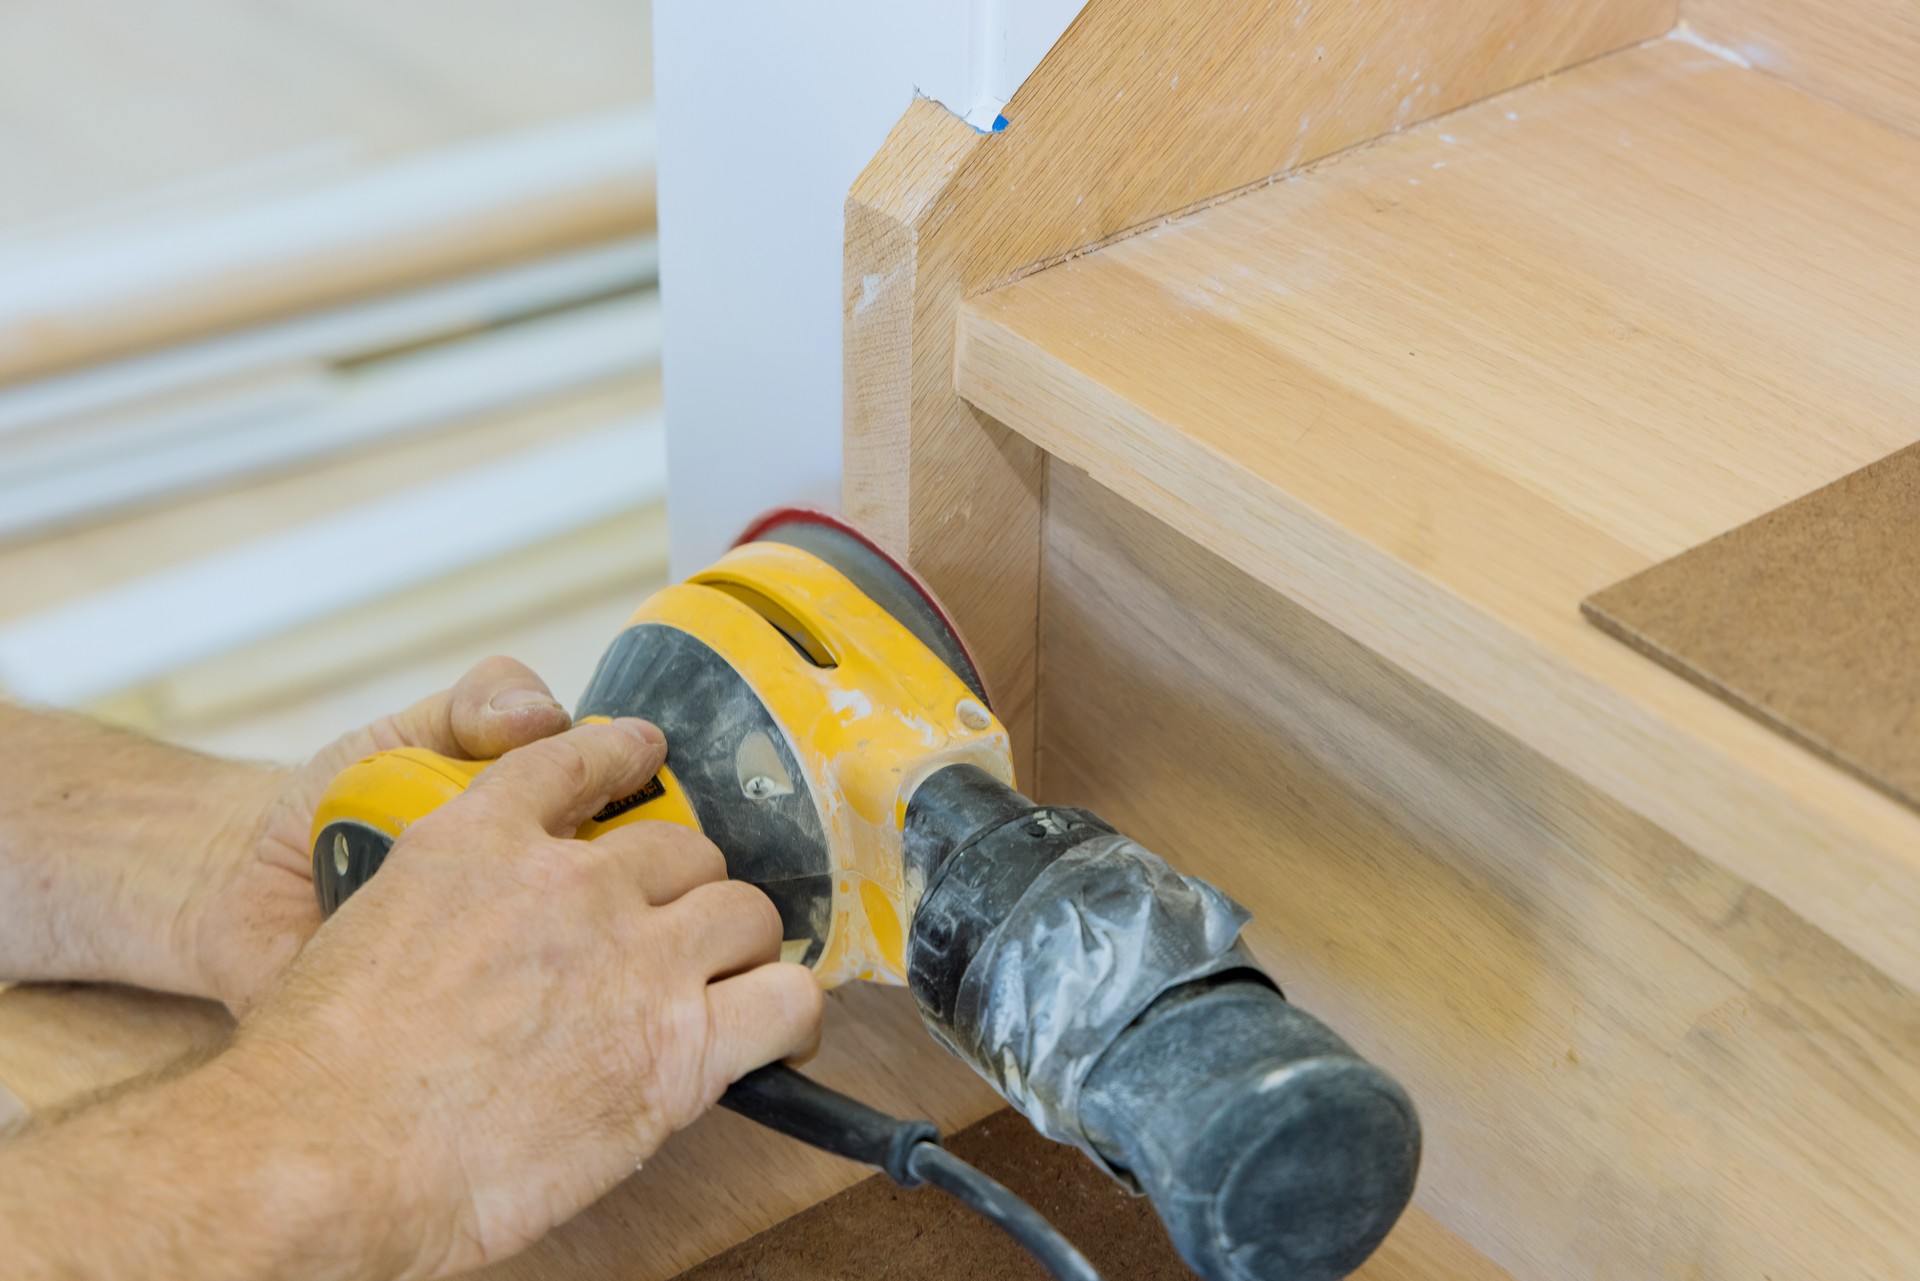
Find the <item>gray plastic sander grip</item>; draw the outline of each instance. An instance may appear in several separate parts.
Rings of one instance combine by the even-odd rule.
[[[917,789],[907,809],[906,854],[910,879],[926,886],[908,931],[908,981],[929,1031],[971,1065],[1049,1137],[1077,1145],[1124,1184],[1149,1196],[1184,1259],[1210,1281],[1317,1281],[1345,1276],[1366,1260],[1393,1225],[1411,1197],[1421,1150],[1419,1122],[1405,1090],[1314,1018],[1288,1002],[1237,939],[1247,912],[1212,885],[1187,878],[1086,811],[1039,806],[970,765],[938,771]]]

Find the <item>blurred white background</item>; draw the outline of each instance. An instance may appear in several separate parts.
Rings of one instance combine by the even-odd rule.
[[[526,657],[570,703],[628,610],[665,574],[664,443],[660,425],[649,4],[638,0],[12,0],[0,6],[0,623],[0,689],[19,699],[70,706],[216,750],[284,759],[451,680],[471,659],[497,651]]]

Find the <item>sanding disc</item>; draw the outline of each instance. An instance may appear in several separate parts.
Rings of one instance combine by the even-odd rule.
[[[775,508],[754,521],[734,544],[764,541],[792,546],[816,556],[837,570],[937,655],[976,696],[992,707],[983,679],[956,625],[926,583],[850,523],[830,513],[805,507]]]

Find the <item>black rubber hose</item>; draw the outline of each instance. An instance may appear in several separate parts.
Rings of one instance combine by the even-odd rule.
[[[1002,1185],[939,1146],[939,1131],[930,1121],[896,1119],[787,1067],[777,1064],[756,1069],[731,1085],[720,1099],[720,1105],[762,1125],[836,1155],[883,1170],[900,1185],[911,1188],[926,1183],[942,1189],[1006,1231],[1059,1281],[1101,1281],[1098,1272],[1051,1224]]]
[[[1086,1258],[1035,1210],[995,1180],[936,1144],[918,1144],[910,1152],[909,1169],[917,1178],[944,1190],[1005,1230],[1059,1281],[1100,1281],[1099,1275]]]
[[[924,1143],[938,1143],[941,1133],[930,1121],[895,1118],[821,1084],[788,1066],[776,1064],[755,1069],[731,1085],[721,1096],[720,1105],[766,1127],[846,1159],[881,1169],[902,1186],[915,1187],[921,1181],[911,1173],[908,1161],[911,1150]]]

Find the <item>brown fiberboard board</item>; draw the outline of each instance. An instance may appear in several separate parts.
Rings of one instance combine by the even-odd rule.
[[[1045,1281],[1046,1273],[1003,1233],[943,1193],[899,1188],[883,1175],[876,1175],[687,1270],[677,1281]],[[1012,1110],[1003,1109],[947,1139],[947,1146],[1025,1199],[1075,1243],[1108,1281],[1191,1281],[1193,1274],[1181,1261],[1146,1199],[1129,1196],[1074,1148],[1048,1141]],[[1511,1281],[1510,1277],[1418,1209],[1410,1209],[1382,1248],[1354,1276],[1356,1281]]]
[[[1046,1275],[1011,1239],[948,1196],[929,1189],[907,1190],[878,1174],[687,1271],[678,1281],[879,1281],[883,1278],[951,1278],[955,1281],[1043,1281]],[[946,1141],[952,1151],[1008,1186],[1061,1229],[1106,1276],[1152,1281],[1188,1281],[1190,1277],[1146,1200],[1129,1196],[1076,1150],[1041,1137],[1018,1115],[1004,1108]]]
[[[1911,807],[1920,808],[1920,445],[1912,445],[1587,598],[1582,612],[1600,628]]]

